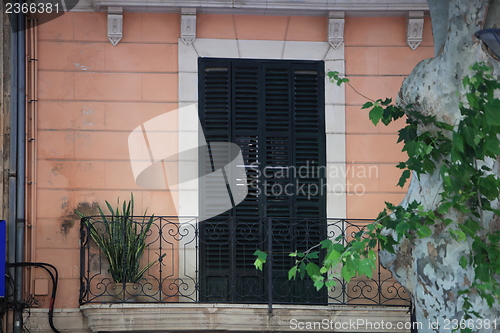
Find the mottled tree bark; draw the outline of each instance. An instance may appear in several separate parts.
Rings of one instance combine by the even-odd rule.
[[[500,74],[499,62],[490,56],[478,40],[474,37],[474,33],[484,27],[487,16],[491,26],[500,22],[498,6],[499,1],[475,0],[428,0],[432,19],[435,42],[436,57],[420,62],[403,84],[399,94],[399,105],[413,104],[414,109],[425,115],[435,115],[438,120],[454,125],[460,121],[459,102],[465,102],[462,81],[463,77],[471,73],[469,67],[476,62],[484,61],[493,67],[495,76]],[[432,237],[416,240],[412,243],[406,239],[401,243],[395,255],[385,252],[381,254],[382,263],[392,271],[401,284],[411,292],[416,311],[417,320],[424,326],[419,332],[452,332],[444,326],[447,320],[462,319],[463,314],[462,303],[457,291],[467,288],[474,279],[474,270],[470,267],[463,270],[459,264],[460,258],[470,252],[470,242],[457,242],[446,232],[451,226],[435,224]],[[407,195],[401,205],[417,200],[428,210],[436,210],[440,200],[439,193],[442,189],[442,182],[438,170],[434,174],[421,176],[419,181],[414,174]],[[500,332],[500,319],[498,305],[491,310],[485,302],[473,293],[470,297],[476,311],[486,319],[492,320],[497,319],[497,329],[473,329],[473,332]],[[498,221],[489,215],[484,217],[484,227],[488,229],[498,228]],[[451,211],[450,216],[456,223],[465,220],[466,216]],[[488,162],[499,175],[498,162],[493,160]],[[439,328],[428,326],[438,321]]]

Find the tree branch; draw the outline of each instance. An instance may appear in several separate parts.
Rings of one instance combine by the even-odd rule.
[[[449,4],[450,0],[427,0],[431,16],[432,26],[434,41],[434,57],[441,53],[444,47],[447,35],[448,26],[449,8]]]

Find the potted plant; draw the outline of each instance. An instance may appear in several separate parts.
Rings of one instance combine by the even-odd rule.
[[[163,254],[160,258],[149,263],[140,270],[140,261],[147,246],[146,239],[154,220],[154,216],[146,217],[147,209],[138,221],[134,220],[134,198],[132,193],[131,198],[128,202],[125,200],[122,205],[122,209],[120,212],[120,204],[118,198],[116,211],[107,200],[106,204],[110,214],[106,215],[98,205],[98,209],[101,221],[92,220],[87,218],[83,220],[88,229],[91,238],[97,245],[106,258],[109,264],[109,272],[114,282],[112,289],[117,297],[122,301],[127,300],[134,300],[134,297],[138,295],[139,286],[137,283],[146,271],[160,259],[161,259],[167,254]],[[84,214],[78,211],[75,212],[81,217],[85,218]]]

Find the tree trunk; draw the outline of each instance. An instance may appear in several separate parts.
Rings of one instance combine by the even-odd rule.
[[[460,117],[459,102],[463,101],[464,91],[462,84],[463,77],[471,73],[469,67],[476,62],[483,61],[494,68],[494,74],[498,76],[500,72],[499,62],[491,57],[474,36],[475,32],[484,28],[490,2],[486,0],[428,0],[432,19],[435,42],[436,57],[422,61],[404,82],[400,91],[398,104],[403,105],[413,104],[414,109],[425,115],[435,115],[438,120],[454,125],[458,124]],[[394,255],[386,252],[381,253],[381,262],[392,271],[399,282],[411,292],[416,312],[417,322],[422,324],[418,332],[452,332],[454,318],[460,322],[463,316],[462,299],[458,294],[459,290],[466,289],[474,279],[474,271],[472,267],[464,269],[458,264],[462,255],[466,255],[470,252],[471,242],[456,242],[447,231],[454,226],[435,224],[431,237],[416,240],[412,243],[404,239]],[[436,210],[440,200],[439,194],[442,189],[442,182],[438,170],[432,175],[421,175],[420,180],[413,176],[407,195],[401,204],[404,205],[415,200],[421,202],[426,210]],[[480,328],[480,321],[474,322],[473,332],[500,332],[500,318],[497,304],[491,310],[483,300],[473,293],[470,298],[475,310],[491,323],[490,328]],[[492,25],[498,22],[500,11],[496,9],[498,0],[493,2],[488,20]],[[488,216],[483,219],[485,228],[493,229],[499,220],[492,220],[492,216]],[[467,217],[456,212],[449,215],[457,224]],[[498,175],[499,169],[496,160],[489,163]]]

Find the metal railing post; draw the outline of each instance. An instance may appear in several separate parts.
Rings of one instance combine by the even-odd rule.
[[[194,228],[195,256],[195,287],[194,285],[195,291],[195,303],[199,303],[201,299],[200,296],[200,280],[201,282],[200,265],[201,261],[199,257],[200,257],[200,242],[201,244],[200,236],[201,238],[200,231],[200,224],[199,217],[195,219],[195,223],[193,227]],[[186,260],[186,258],[183,259]]]
[[[87,232],[85,222],[86,218],[80,218],[80,238],[79,242],[80,248],[80,280],[79,303],[80,305],[84,303],[84,295],[86,294],[85,290],[87,286],[84,282],[85,272],[86,267],[88,266],[85,260],[85,256],[87,251],[86,248],[86,241],[85,243]]]
[[[268,280],[268,313],[272,313],[273,311],[273,305],[272,307],[273,299],[273,282],[272,278],[273,268],[273,253],[272,244],[273,236],[272,231],[273,233],[272,226],[272,218],[268,218],[267,224],[268,250]]]
[[[347,288],[347,284],[343,278],[342,279],[342,304],[347,305],[348,301]],[[342,245],[346,246],[346,230],[347,224],[345,219],[342,219],[342,226],[341,230],[342,236]]]
[[[236,252],[236,217],[229,217],[229,247],[230,251],[229,252],[229,278],[231,282],[229,288],[228,295],[229,293],[229,299],[231,303],[236,303],[237,299],[237,291],[235,287],[235,282],[237,277],[236,272],[236,259],[237,261]]]

